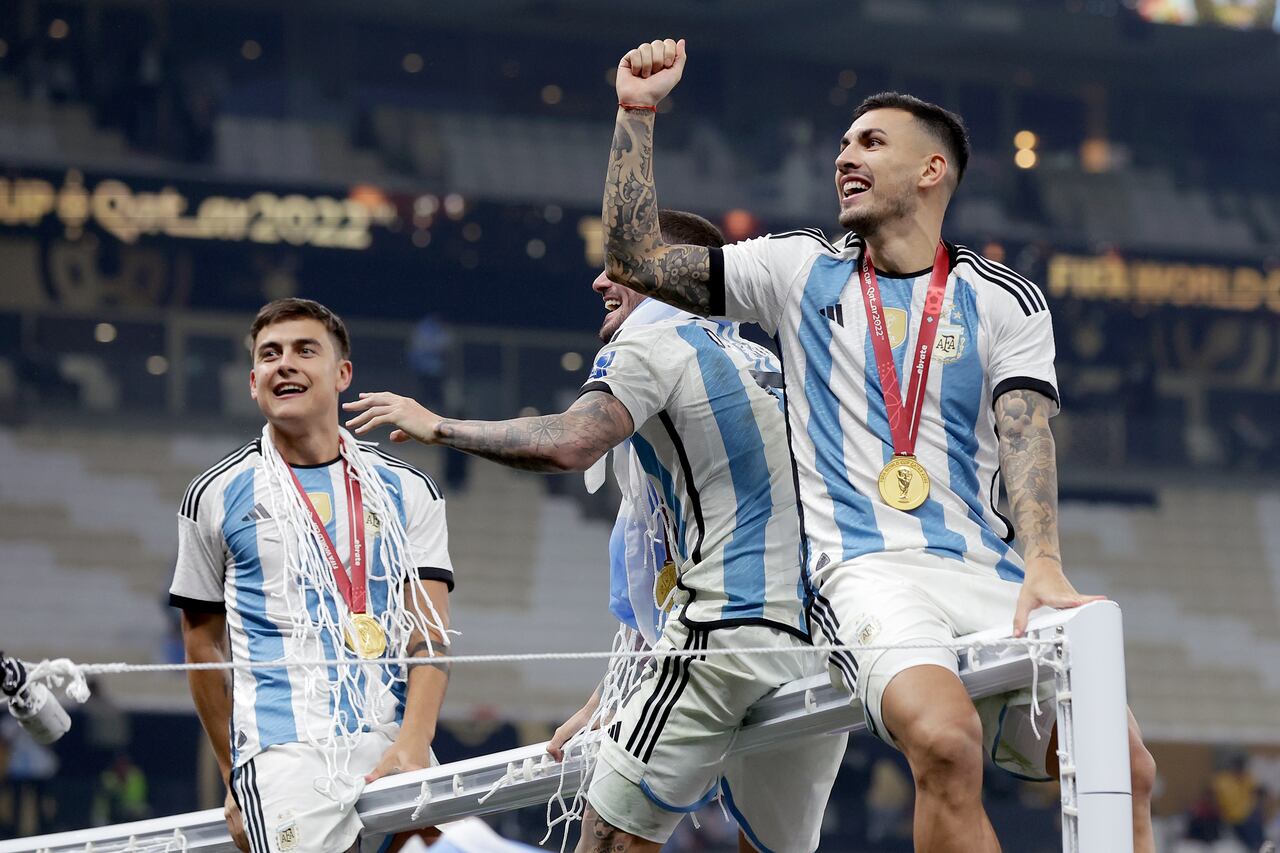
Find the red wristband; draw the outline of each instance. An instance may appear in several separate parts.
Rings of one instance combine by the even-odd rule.
[[[657,105],[629,104],[630,103],[619,102],[618,106],[625,110],[642,110],[657,113]]]

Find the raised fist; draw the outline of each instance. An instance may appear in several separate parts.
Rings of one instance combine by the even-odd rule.
[[[674,88],[681,78],[686,61],[685,40],[664,39],[643,44],[628,52],[619,63],[616,81],[616,89],[620,103],[650,106],[655,106]]]

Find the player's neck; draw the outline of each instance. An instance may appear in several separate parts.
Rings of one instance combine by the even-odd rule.
[[[308,466],[319,465],[331,462],[340,456],[339,433],[336,418],[331,424],[327,422],[319,427],[313,423],[301,428],[294,428],[289,424],[271,423],[271,436],[277,452],[286,463],[292,466]]]
[[[926,269],[932,268],[938,243],[941,238],[941,223],[923,222],[913,217],[884,224],[876,233],[865,237],[869,258],[877,273],[889,276],[900,276]]]

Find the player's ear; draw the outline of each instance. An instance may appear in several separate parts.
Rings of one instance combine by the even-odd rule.
[[[949,173],[950,169],[945,157],[940,153],[933,153],[926,158],[922,167],[919,185],[923,188],[936,186],[945,182]]]
[[[250,382],[250,389],[251,399],[256,401],[258,398],[258,394],[256,386],[256,370],[251,369],[249,378]]]
[[[339,362],[338,373],[337,389],[340,393],[345,391],[350,387],[353,376],[353,365],[351,361],[346,358]]]

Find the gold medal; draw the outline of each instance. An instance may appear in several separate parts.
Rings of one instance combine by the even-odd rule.
[[[913,455],[895,455],[883,468],[878,480],[878,486],[882,499],[891,507],[904,511],[911,511],[922,505],[928,496],[930,484],[929,477],[926,471]]]
[[[351,614],[351,623],[345,634],[346,643],[360,658],[368,660],[381,657],[386,649],[387,642],[385,632],[377,619],[365,613]]]
[[[671,594],[677,584],[677,570],[675,564],[668,560],[655,578],[654,593],[656,603],[659,608],[665,611],[669,611],[672,605]]]

